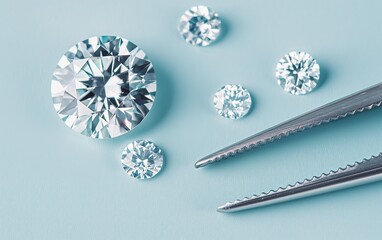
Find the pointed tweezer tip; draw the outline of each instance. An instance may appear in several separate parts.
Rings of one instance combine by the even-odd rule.
[[[195,168],[198,168],[203,167],[209,164],[209,160],[204,158],[199,160],[194,164]]]
[[[221,205],[223,206],[219,206],[217,209],[217,212],[224,213],[228,212],[225,206],[226,205]]]
[[[223,213],[236,212],[237,210],[232,204],[228,203],[227,203],[223,205],[218,207],[217,210],[217,212]]]

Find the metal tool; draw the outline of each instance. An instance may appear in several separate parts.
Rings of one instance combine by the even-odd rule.
[[[382,180],[382,153],[379,155],[369,159],[365,159],[361,162],[357,162],[353,165],[349,165],[344,168],[339,168],[338,170],[323,174],[317,177],[315,176],[310,179],[306,179],[302,182],[298,182],[293,185],[289,185],[285,187],[256,195],[231,202],[226,203],[218,208],[218,212],[231,212],[264,206],[297,199],[328,192],[338,190],[343,188],[356,186],[380,180]]]
[[[335,101],[292,119],[249,137],[209,155],[201,159],[194,164],[196,168],[203,167],[209,164],[217,162],[224,159],[228,159],[238,153],[249,150],[297,132],[307,129],[361,112],[380,106],[382,102],[382,82],[376,85],[350,95]],[[379,156],[345,168],[337,171],[328,173],[300,183],[273,191],[223,205],[218,210],[223,212],[239,210],[266,205],[277,202],[301,197],[322,191],[324,192],[343,187],[348,184],[350,185],[380,178],[382,162],[382,158],[380,154]]]
[[[381,105],[382,99],[382,83],[376,85],[335,101],[304,114],[261,132],[211,154],[199,160],[195,164],[195,168],[203,167],[209,164],[216,162],[245,151],[287,136],[293,133],[302,131],[306,129],[336,120],[365,110],[369,110],[373,108]]]

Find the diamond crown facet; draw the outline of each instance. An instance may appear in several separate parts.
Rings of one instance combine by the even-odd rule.
[[[222,117],[233,119],[237,119],[241,118],[246,115],[249,111],[251,107],[252,102],[251,97],[247,89],[246,89],[240,85],[235,85],[229,84],[224,86],[215,93],[214,100],[214,106],[219,115],[224,116]]]
[[[128,144],[125,148],[122,153],[122,158],[121,162],[124,169],[129,176],[139,179],[146,179],[151,178],[158,174],[162,168],[164,159],[164,157],[161,149],[151,141],[143,140],[139,140]]]
[[[310,54],[303,52],[290,52],[281,59],[277,65],[276,74],[277,81],[280,86],[286,91],[292,94],[296,95],[305,94],[311,92],[316,86],[320,76],[320,68],[316,61]]]
[[[90,38],[78,43],[62,56],[53,74],[51,90],[54,106],[58,114],[65,124],[77,132],[95,138],[111,138],[119,136],[129,131],[138,125],[145,117],[151,108],[155,99],[156,89],[156,79],[153,65],[147,58],[145,53],[134,43],[118,36],[103,36]]]
[[[216,40],[220,33],[221,21],[218,14],[208,7],[203,5],[199,5],[193,7],[188,10],[182,15],[180,19],[178,28],[180,33],[184,40],[192,45],[201,46],[207,46]]]

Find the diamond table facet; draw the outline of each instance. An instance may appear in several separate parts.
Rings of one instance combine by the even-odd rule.
[[[249,94],[248,90],[244,88],[240,85],[224,85],[221,89],[217,91],[214,97],[214,104],[215,108],[219,115],[224,116],[222,117],[233,119],[237,119],[241,118],[247,114],[250,109],[252,103],[250,94]]]
[[[156,79],[153,65],[140,48],[132,42],[117,36],[102,36],[90,38],[78,43],[72,47],[62,56],[53,74],[51,89],[54,107],[60,118],[73,130],[87,136],[95,138],[113,138],[128,132],[139,124],[145,118],[152,106],[155,99],[156,89]]]
[[[143,140],[139,140],[131,143],[126,146],[122,153],[122,164],[125,171],[132,177],[139,179],[146,179],[154,177],[162,168],[164,159],[163,155],[162,150],[153,143],[149,141]]]
[[[178,29],[181,35],[185,40],[187,42],[193,45],[202,46],[206,46],[211,44],[218,36],[220,32],[221,21],[217,13],[208,7],[201,5],[192,7],[188,10],[181,16]]]
[[[292,94],[296,95],[305,94],[311,92],[316,86],[320,76],[320,68],[316,61],[310,54],[303,52],[290,52],[281,59],[277,65],[276,73],[276,77],[279,85],[286,91]]]

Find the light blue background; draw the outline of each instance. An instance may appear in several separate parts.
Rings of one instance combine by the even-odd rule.
[[[298,134],[220,164],[197,170],[192,166],[197,159],[217,149],[328,102],[381,81],[382,29],[382,1],[243,1],[103,1],[1,1],[0,29],[1,109],[0,126],[1,130],[0,183],[0,239],[317,239],[381,239],[382,182],[307,199],[234,214],[221,214],[214,210],[224,202],[281,186],[343,166],[382,151],[382,110],[378,109]],[[95,140],[76,133],[64,125],[53,109],[50,94],[51,75],[60,56],[74,44],[91,36],[108,34],[122,36],[135,42],[147,52],[155,67],[158,79],[157,101],[148,118],[137,129],[126,135],[112,140]],[[277,61],[292,49],[310,52],[318,61],[322,69],[322,82],[314,92],[305,96],[293,96],[284,92],[275,82],[274,71]],[[202,3],[210,6],[220,13],[225,31],[220,41],[210,47],[200,48],[186,44],[179,36],[176,28],[179,17],[187,8]],[[166,152],[166,166],[160,175],[148,181],[137,181],[127,176],[122,169],[119,155],[126,144],[135,139],[146,139],[154,141]],[[217,89],[226,83],[238,83],[248,88],[254,97],[254,108],[247,117],[238,121],[227,120],[217,115],[212,105],[212,96]]]

